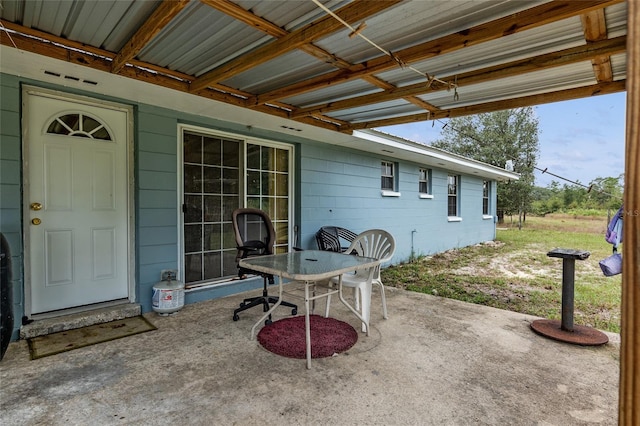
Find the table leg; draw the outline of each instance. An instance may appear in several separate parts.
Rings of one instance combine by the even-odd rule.
[[[253,340],[255,335],[255,331],[257,327],[265,321],[280,304],[282,300],[283,286],[282,280],[282,276],[278,276],[278,289],[279,287],[278,301],[257,321],[254,325],[251,330],[251,340]]]
[[[307,369],[311,369],[311,338],[310,334],[309,301],[309,283],[305,282],[304,287],[305,285],[305,331],[306,347],[306,351]]]

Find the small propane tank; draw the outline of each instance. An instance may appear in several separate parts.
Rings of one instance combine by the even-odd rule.
[[[165,316],[176,312],[184,306],[184,284],[177,279],[175,271],[168,271],[163,273],[162,280],[157,284],[153,286],[152,309],[160,315]]]

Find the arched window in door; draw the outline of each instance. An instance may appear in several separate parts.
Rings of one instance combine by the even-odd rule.
[[[59,116],[50,123],[47,129],[47,133],[103,140],[111,141],[112,137],[104,124],[89,116],[81,113],[73,113]]]

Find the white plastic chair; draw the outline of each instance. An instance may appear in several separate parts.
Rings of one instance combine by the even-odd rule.
[[[367,281],[369,277],[370,270],[357,271],[352,274],[344,274],[342,278],[342,283],[343,287],[350,287],[354,288],[355,307],[358,311],[360,308],[359,300],[362,300],[361,316],[368,322],[362,324],[363,331],[365,331],[370,318],[371,294],[371,287],[375,284],[379,285],[381,295],[384,319],[388,319],[386,301],[383,284],[380,277],[380,265],[373,271],[372,286],[367,286]],[[356,255],[378,259],[383,263],[389,261],[392,257],[395,251],[395,241],[392,235],[386,231],[379,229],[373,229],[362,232],[358,235],[344,254],[350,254],[355,253]],[[330,296],[328,296],[326,304],[325,317],[329,317],[330,301]],[[330,282],[328,286],[332,287],[338,284],[338,277],[334,277]]]

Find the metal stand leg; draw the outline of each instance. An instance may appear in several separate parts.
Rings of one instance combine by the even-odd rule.
[[[604,344],[608,342],[607,335],[590,327],[578,325],[574,325],[574,309],[575,259],[584,260],[589,256],[589,252],[582,252],[573,250],[561,249],[555,249],[547,254],[551,257],[558,257],[563,259],[562,283],[562,300],[561,321],[546,319],[542,319],[533,321],[530,326],[536,333],[555,340],[586,346],[592,346]]]
[[[561,326],[562,330],[571,332],[574,331],[573,317],[574,309],[574,283],[575,263],[575,259],[563,259],[562,297],[562,301]]]

